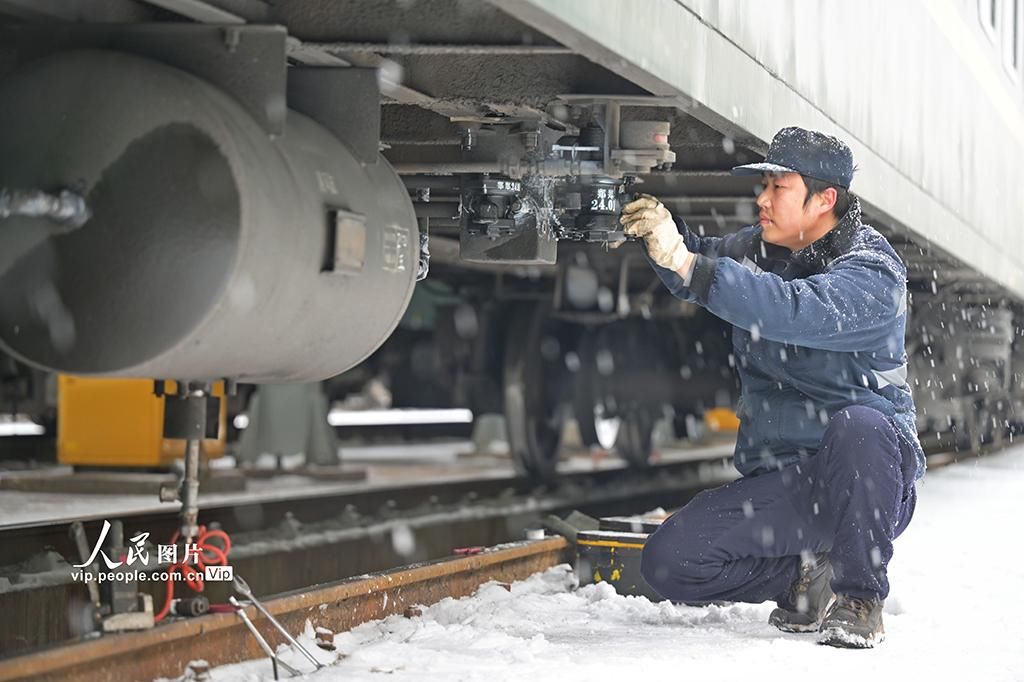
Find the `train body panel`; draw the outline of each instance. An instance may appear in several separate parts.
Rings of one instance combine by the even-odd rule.
[[[938,2],[768,3],[656,0],[639,7],[625,0],[601,3],[594,11],[582,12],[571,0],[517,0],[499,3],[508,12],[532,26],[545,26],[552,37],[656,94],[683,97],[690,113],[744,145],[761,152],[778,129],[794,123],[837,135],[851,146],[859,168],[852,187],[877,216],[955,257],[964,267],[997,283],[1018,298],[1024,295],[1024,250],[1012,247],[1020,239],[1015,217],[1024,213],[1024,195],[1018,190],[1024,176],[1016,161],[1024,155],[1024,64],[1007,67],[1005,42],[1015,40],[1019,52],[1024,30],[988,37],[980,9],[986,3],[943,1]],[[1001,28],[1014,21],[1012,15],[998,18]]]

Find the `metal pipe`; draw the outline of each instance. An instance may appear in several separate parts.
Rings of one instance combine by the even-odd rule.
[[[81,227],[91,215],[83,197],[65,189],[56,195],[36,190],[12,190],[0,188],[0,220],[13,216],[44,218],[43,220],[21,221],[0,230],[0,276],[14,267],[23,257],[47,242],[52,236],[66,233]]]
[[[185,477],[182,484],[182,523],[181,534],[189,544],[198,534],[198,467],[201,441],[196,439],[186,440]]]
[[[74,542],[81,561],[86,563],[90,556],[90,550],[84,528],[83,524],[79,521],[75,521],[70,526],[69,531]],[[94,617],[99,615],[102,608],[102,604],[98,585],[95,579],[89,579],[85,581],[86,583],[90,600],[95,608]],[[82,568],[84,571],[95,574],[95,567],[91,564]]]
[[[544,55],[570,55],[574,52],[569,48],[557,45],[497,45],[475,44],[400,44],[349,42],[303,42],[305,46],[329,52],[350,53],[354,52],[402,55],[527,55],[531,56]]]
[[[620,106],[618,102],[612,101],[605,102],[605,139],[603,164],[606,175],[613,176],[617,173],[611,157],[612,151],[619,149],[620,123]]]
[[[555,177],[605,174],[603,164],[597,161],[586,161],[562,159],[548,159],[538,162],[521,161],[510,163],[501,163],[496,161],[478,162],[401,163],[393,164],[394,171],[400,175],[427,174],[447,175],[456,174],[473,174],[496,173],[518,178],[528,175],[539,175]]]
[[[279,664],[294,677],[300,675],[299,671],[278,658],[276,654],[245,612],[244,608],[241,604],[234,596],[229,596],[229,603],[236,608],[236,613],[256,640],[261,648],[271,660],[275,680],[279,679],[277,668]]]
[[[254,595],[246,581],[240,576],[236,574],[233,581],[235,589],[252,602],[252,603],[294,647],[308,660],[318,669],[325,667],[323,663],[319,662],[314,656],[299,643],[263,605]]]
[[[51,233],[60,234],[82,226],[89,218],[91,214],[82,196],[69,190],[61,190],[57,195],[38,190],[14,190],[4,188],[0,190],[0,219],[15,216],[47,218],[62,225],[62,228],[50,228]]]
[[[403,163],[393,164],[393,169],[400,175],[425,174],[441,174],[446,175],[462,173],[476,174],[487,173],[503,173],[503,166],[496,162],[445,162],[443,163]]]
[[[223,24],[246,24],[246,19],[201,0],[141,0],[146,3],[172,12],[199,22]]]
[[[723,203],[728,202],[737,203],[752,204],[756,203],[756,197],[749,195],[724,195],[720,196],[712,195],[657,195],[658,199],[663,202],[688,202],[711,203]]]
[[[388,145],[384,148],[395,146],[439,147],[444,146],[460,146],[463,141],[461,137],[439,137],[426,140],[406,139],[390,138],[392,139],[381,139],[381,145]]]
[[[734,178],[730,170],[706,169],[674,169],[669,171],[660,171],[655,176],[659,178],[700,177],[721,177]],[[686,146],[693,146],[691,142],[687,142]]]
[[[626,254],[622,259],[620,264],[616,308],[617,306],[617,314],[623,317],[628,316],[630,309],[629,299],[628,295],[629,289],[629,278],[630,266],[633,259],[630,254]]]

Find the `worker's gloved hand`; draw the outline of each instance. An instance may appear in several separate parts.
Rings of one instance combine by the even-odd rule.
[[[624,206],[620,220],[627,234],[643,238],[651,259],[660,266],[676,272],[689,264],[691,256],[680,233],[667,208],[655,197],[642,193],[638,199]]]

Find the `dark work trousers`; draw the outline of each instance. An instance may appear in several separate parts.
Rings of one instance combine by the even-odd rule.
[[[834,413],[816,454],[778,471],[744,478],[697,495],[649,537],[643,550],[641,572],[650,585],[666,599],[679,602],[735,601],[757,603],[780,598],[798,576],[802,556],[828,551],[834,574],[832,587],[835,593],[864,598],[885,598],[890,591],[885,570],[893,552],[892,542],[909,524],[916,502],[914,479],[917,464],[914,449],[883,414],[867,407],[853,406]]]

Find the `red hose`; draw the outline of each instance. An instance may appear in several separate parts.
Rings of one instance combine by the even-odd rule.
[[[202,592],[204,587],[205,566],[227,565],[227,556],[231,549],[231,539],[225,531],[217,529],[207,531],[206,526],[199,526],[196,543],[199,551],[195,553],[185,552],[185,556],[168,568],[166,599],[163,607],[154,617],[155,622],[159,622],[165,618],[170,610],[174,595],[174,573],[179,572],[184,574],[186,584],[196,592]],[[171,539],[171,544],[176,545],[181,532],[176,530]],[[210,540],[220,540],[222,547],[210,542]]]

